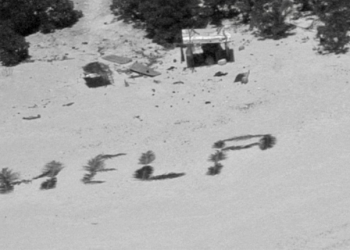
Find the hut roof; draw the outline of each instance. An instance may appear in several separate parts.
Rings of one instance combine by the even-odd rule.
[[[212,28],[208,29],[183,29],[182,32],[182,38],[183,44],[202,44],[215,43],[230,42],[231,40],[231,35],[225,28],[221,28],[215,29],[216,28]]]

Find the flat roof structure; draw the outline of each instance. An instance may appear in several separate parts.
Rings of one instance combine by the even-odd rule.
[[[182,32],[182,40],[183,44],[200,44],[219,43],[223,43],[232,41],[231,38],[232,37],[230,33],[224,28],[208,28],[206,29],[183,29]]]

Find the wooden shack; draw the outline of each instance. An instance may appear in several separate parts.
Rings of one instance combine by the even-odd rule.
[[[232,37],[230,33],[223,27],[221,28],[193,29],[182,29],[182,44],[181,51],[183,56],[183,47],[187,48],[186,49],[186,61],[188,67],[194,67],[200,65],[209,65],[214,64],[219,62],[217,61],[224,59],[228,62],[234,62],[234,52],[232,48],[230,48],[230,44],[232,41]]]

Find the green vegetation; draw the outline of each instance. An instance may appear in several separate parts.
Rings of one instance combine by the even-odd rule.
[[[3,168],[0,173],[0,193],[4,194],[13,191],[14,187],[13,186],[18,179],[19,179],[19,174],[17,173],[15,173],[11,170],[7,168]]]
[[[260,0],[255,2],[252,9],[251,16],[251,27],[257,27],[258,33],[261,37],[268,38],[279,38],[285,36],[291,25],[286,24],[285,20],[288,13],[288,8],[292,5],[291,1],[285,0]]]
[[[320,40],[320,44],[323,50],[327,52],[343,53],[348,51],[345,46],[349,43],[350,39],[347,34],[350,28],[350,1],[342,0],[325,1],[315,0],[314,3],[314,11],[325,25],[318,27],[317,36]]]
[[[142,180],[149,180],[151,177],[153,172],[153,168],[150,166],[145,166],[135,171],[134,178]]]
[[[28,53],[29,43],[26,42],[24,37],[18,34],[14,31],[8,26],[4,25],[0,25],[0,63],[2,62],[3,65],[8,66],[12,66],[16,65],[27,58],[28,57]]]
[[[53,177],[53,178],[48,179],[41,184],[40,189],[42,190],[46,190],[55,188],[57,183],[57,178]]]
[[[210,155],[209,160],[210,161],[214,163],[214,166],[208,168],[207,176],[208,175],[216,175],[220,173],[223,166],[223,165],[219,162],[224,160],[227,158],[225,153],[223,151],[217,150],[214,154]]]
[[[156,159],[155,155],[153,151],[148,151],[145,153],[143,153],[139,159],[139,164],[143,165],[147,165],[142,167],[142,168],[135,171],[134,178],[142,180],[148,180],[151,178],[153,171],[153,167],[148,165],[151,163]]]
[[[330,1],[316,0],[231,0],[190,0],[186,1],[182,0],[167,1],[157,0],[113,0],[111,8],[118,17],[128,22],[133,22],[146,30],[149,36],[159,43],[171,43],[180,41],[181,29],[190,28],[203,28],[209,23],[216,24],[220,24],[221,19],[235,17],[245,24],[249,23],[251,29],[255,29],[257,37],[266,38],[279,39],[291,35],[291,31],[295,26],[288,22],[286,18],[298,18],[305,12],[317,15],[325,25],[318,28],[317,35],[322,49],[329,52],[342,53],[347,51],[346,46],[349,42],[349,37],[346,33],[349,31],[350,17],[350,1],[344,0],[334,0]]]
[[[0,0],[0,62],[6,66],[12,66],[17,64],[24,60],[28,57],[28,50],[29,44],[25,42],[25,36],[41,31],[43,33],[47,33],[52,32],[56,29],[60,29],[71,26],[77,22],[80,17],[82,17],[82,12],[74,10],[73,2],[69,0]]]
[[[85,170],[89,173],[86,173],[82,179],[83,184],[90,184],[103,183],[103,181],[93,181],[93,179],[98,172],[103,172],[114,171],[117,169],[113,168],[105,168],[105,160],[106,160],[121,156],[126,155],[125,153],[121,153],[117,154],[100,154],[93,158],[88,161],[87,165],[83,166],[84,170]]]
[[[88,161],[87,165],[83,166],[84,170],[86,170],[88,173],[83,176],[82,182],[85,184],[96,183],[92,181],[92,180],[97,173],[97,172],[102,171],[105,167],[104,159],[103,159],[102,155],[97,155],[97,156],[93,158]]]
[[[0,3],[0,23],[4,24],[12,29],[17,33],[23,36],[29,35],[39,31],[46,33],[52,32],[56,29],[60,29],[71,26],[77,22],[80,17],[82,17],[82,12],[74,10],[74,3],[70,0],[48,0],[44,1],[38,0],[2,0]]]
[[[174,0],[170,1],[158,0],[113,0],[112,2],[111,9],[122,19],[128,22],[131,21],[137,22],[143,26],[148,34],[148,36],[158,43],[166,43],[179,42],[180,40],[181,29],[188,28],[201,28],[205,23],[205,19],[202,18],[199,6],[200,0]]]
[[[267,134],[268,135],[264,135],[259,141],[258,145],[261,150],[265,150],[273,147],[276,143],[276,138],[271,135]]]
[[[219,140],[221,141],[218,141],[213,144],[213,148],[221,149],[221,148],[225,147],[225,142],[223,140]]]
[[[139,160],[139,164],[146,165],[150,164],[151,163],[155,160],[155,155],[153,151],[147,151],[147,152],[142,154]]]
[[[33,180],[45,177],[53,178],[57,176],[60,171],[64,168],[62,163],[56,161],[52,161],[48,163],[47,163],[44,167],[41,174],[38,176],[33,178]]]
[[[51,161],[45,165],[42,171],[42,174],[38,176],[33,178],[33,180],[45,177],[48,177],[48,179],[41,184],[41,189],[51,189],[55,188],[57,183],[57,179],[56,177],[58,174],[64,167],[62,163],[55,161]]]

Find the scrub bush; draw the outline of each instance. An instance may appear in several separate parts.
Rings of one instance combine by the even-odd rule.
[[[316,0],[314,3],[314,11],[316,14],[324,24],[324,26],[319,26],[317,30],[317,38],[319,38],[321,48],[327,52],[342,53],[346,52],[348,50],[346,47],[350,40],[349,36],[347,34],[350,28],[350,2],[345,0],[341,0],[325,1]]]
[[[56,29],[60,29],[71,26],[77,22],[82,15],[81,11],[74,10],[74,3],[70,0],[0,0],[0,62],[6,66],[13,66],[28,58],[28,50],[29,44],[25,42],[24,37],[37,32],[47,33],[52,32]]]
[[[13,66],[19,63],[24,60],[28,57],[28,53],[29,43],[26,42],[24,37],[18,34],[7,25],[0,25],[0,62],[5,66]]]
[[[277,38],[285,36],[287,32],[291,26],[285,22],[286,17],[289,13],[291,5],[291,0],[260,0],[256,1],[252,9],[251,16],[251,27],[257,28],[259,35],[266,38]]]
[[[71,26],[77,22],[82,15],[81,11],[74,10],[74,3],[70,0],[48,0],[44,1],[40,0],[2,0],[0,3],[0,22],[7,22],[10,27],[16,32],[24,36],[32,34],[40,30],[44,33],[52,32],[56,29],[60,29]]]
[[[201,10],[199,7],[200,0],[174,0],[170,1],[158,0],[113,0],[112,2],[111,9],[122,19],[126,21],[135,21],[142,22],[145,29],[148,34],[148,37],[152,38],[155,42],[163,44],[175,42],[179,42],[181,37],[181,29],[190,28],[199,28],[203,26],[206,21],[200,16]]]

